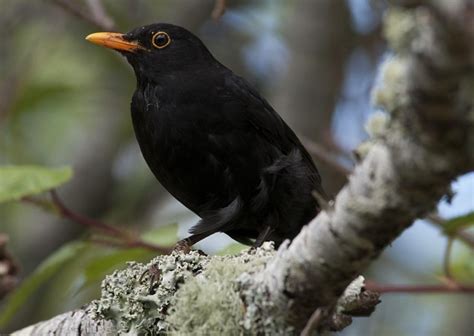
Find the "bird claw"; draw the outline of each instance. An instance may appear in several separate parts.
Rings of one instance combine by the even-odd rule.
[[[265,241],[270,237],[274,230],[271,226],[266,226],[262,232],[260,232],[260,233],[252,246],[252,250],[254,250],[261,246],[263,243]]]
[[[177,252],[185,254],[188,254],[191,250],[191,245],[188,239],[183,239],[179,241],[178,241],[173,249],[172,253],[173,252]]]
[[[192,245],[188,238],[178,241],[172,251],[172,252],[176,252],[186,254],[190,253]],[[198,248],[197,253],[203,256],[207,256],[207,254],[203,251],[199,249]]]
[[[150,280],[149,281],[149,285],[148,292],[150,295],[155,293],[154,292],[155,286],[157,283],[160,277],[161,273],[160,269],[154,264],[153,264],[144,271],[141,275],[139,279],[139,283],[142,283],[143,279],[144,279],[145,275],[149,275]]]
[[[334,201],[332,200],[328,200],[327,201],[328,197],[316,191],[313,191],[312,194],[318,203],[321,210],[327,211],[331,211],[334,207]]]

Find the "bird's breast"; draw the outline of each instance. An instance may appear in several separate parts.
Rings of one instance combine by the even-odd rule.
[[[132,119],[137,140],[144,158],[150,168],[156,177],[167,190],[188,207],[197,213],[202,204],[207,204],[214,198],[221,198],[225,204],[225,198],[215,196],[222,187],[223,173],[225,169],[215,157],[210,153],[209,144],[212,139],[209,135],[209,124],[194,102],[185,99],[178,103],[168,98],[163,99],[146,91],[137,90],[132,100]]]

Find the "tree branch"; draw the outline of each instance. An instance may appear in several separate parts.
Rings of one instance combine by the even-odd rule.
[[[91,13],[95,19],[96,22],[100,23],[103,28],[107,30],[115,30],[116,26],[114,21],[108,14],[105,9],[101,0],[86,0],[86,4],[87,4]]]
[[[318,328],[323,318],[323,311],[321,308],[317,308],[308,321],[301,333],[300,336],[309,336],[313,335],[314,331]]]
[[[474,236],[465,231],[461,229],[454,233],[453,235],[458,239],[464,243],[472,248],[474,248]],[[429,221],[428,222],[436,226],[442,230],[445,226],[445,224],[446,220],[442,218],[438,215],[434,213],[430,214],[425,218]]]
[[[117,335],[117,331],[112,321],[98,320],[92,319],[83,309],[69,312],[57,316],[47,321],[38,323],[13,333],[12,335],[18,336],[43,335],[91,335],[89,336],[98,335]]]
[[[86,11],[77,4],[77,2],[72,2],[65,0],[50,0],[55,4],[63,9],[68,12],[86,22],[93,25],[106,31],[115,29],[115,24],[113,20],[107,15],[100,1],[98,0],[88,0],[88,5],[92,12],[90,13]]]
[[[214,7],[212,11],[211,16],[214,20],[217,20],[225,13],[226,9],[226,0],[215,0],[215,2]]]
[[[351,173],[351,169],[348,168],[338,161],[337,157],[323,146],[302,135],[298,135],[303,144],[310,154],[314,155],[315,157],[331,166],[337,172],[343,176],[347,176]]]

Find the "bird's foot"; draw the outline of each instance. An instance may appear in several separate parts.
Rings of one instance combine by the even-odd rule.
[[[156,286],[158,282],[161,275],[161,272],[159,268],[154,264],[153,264],[144,271],[141,275],[138,282],[142,283],[143,278],[144,279],[145,275],[148,275],[150,279],[149,280],[149,286],[148,291],[149,295],[154,294]]]
[[[181,253],[188,254],[191,250],[192,245],[188,238],[184,239],[183,239],[177,242],[172,252],[177,252]]]
[[[334,206],[334,200],[328,200],[328,196],[327,196],[324,194],[322,194],[317,191],[313,191],[312,194],[313,196],[316,200],[319,206],[319,210],[329,211],[333,210]]]
[[[259,247],[263,244],[263,242],[269,239],[274,230],[272,227],[268,226],[266,226],[263,231],[261,231],[256,240],[252,246],[252,249],[255,249]]]
[[[201,240],[202,238],[208,236],[206,235],[193,235],[189,237],[178,241],[172,251],[173,252],[177,252],[187,254],[192,250],[192,246]],[[201,250],[197,250],[197,252],[201,255],[207,256],[207,254]]]

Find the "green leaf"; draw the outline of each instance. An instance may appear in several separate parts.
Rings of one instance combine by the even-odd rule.
[[[177,223],[173,223],[168,225],[162,226],[158,228],[150,230],[142,235],[143,239],[151,242],[157,245],[168,246],[175,244],[178,240],[178,227]]]
[[[7,302],[0,313],[0,327],[4,327],[25,303],[31,295],[35,293],[38,289],[59,271],[60,271],[62,267],[76,257],[88,245],[79,241],[75,241],[64,245],[56,251],[40,264],[37,268],[9,297]]]
[[[460,282],[474,284],[474,262],[473,255],[472,251],[465,250],[451,262],[450,265],[451,270],[456,280]]]
[[[451,235],[455,234],[458,230],[474,225],[474,212],[471,212],[464,215],[456,217],[446,221],[444,225],[444,230],[446,234]]]
[[[0,203],[3,202],[21,199],[23,197],[40,193],[57,187],[68,181],[72,176],[72,170],[70,167],[50,168],[38,166],[0,166]]]

